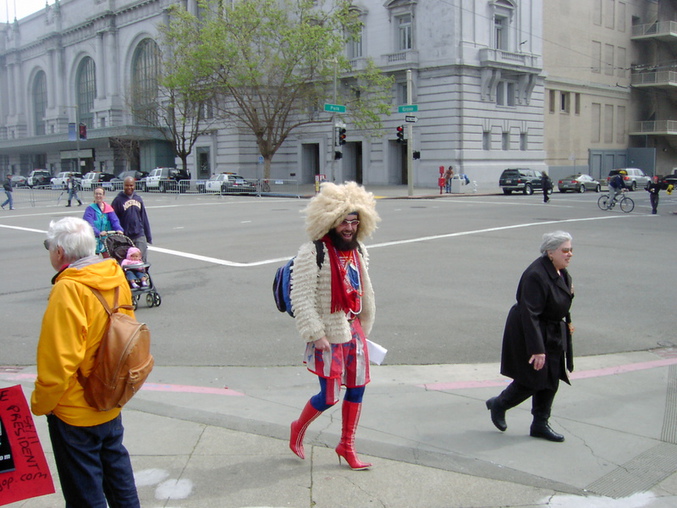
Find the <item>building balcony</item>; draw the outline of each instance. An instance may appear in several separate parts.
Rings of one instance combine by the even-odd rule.
[[[479,51],[480,66],[520,72],[537,73],[541,72],[540,60],[539,56],[527,53],[517,53],[491,48],[484,48]]]
[[[677,21],[659,21],[658,22],[647,24],[634,25],[632,28],[632,33],[631,40],[635,41],[644,40],[659,40],[665,42],[673,42],[677,43]]]
[[[394,53],[382,55],[382,68],[386,69],[390,71],[397,70],[414,68],[418,68],[419,62],[419,51],[407,50]]]
[[[652,87],[661,88],[668,88],[677,87],[677,71],[651,71],[633,72],[631,78],[631,86],[638,88]]]
[[[661,120],[659,121],[647,121],[631,122],[629,135],[646,135],[677,136],[677,121],[673,120]]]

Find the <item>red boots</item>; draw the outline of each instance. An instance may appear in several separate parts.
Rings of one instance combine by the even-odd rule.
[[[362,470],[371,467],[372,463],[363,463],[358,459],[354,448],[355,438],[355,434],[360,417],[361,407],[361,403],[350,402],[344,400],[342,404],[342,433],[340,442],[335,450],[339,458],[339,463],[342,457],[353,470]],[[298,420],[292,422],[291,429],[289,447],[300,459],[305,459],[303,440],[308,427],[322,412],[315,409],[309,401],[304,408]]]
[[[342,431],[341,440],[335,450],[339,458],[339,464],[342,458],[347,462],[351,469],[356,470],[361,470],[369,468],[373,464],[360,462],[356,454],[354,447],[355,439],[355,435],[360,416],[361,408],[361,403],[351,402],[344,400],[342,406]]]
[[[309,401],[304,408],[298,420],[292,422],[291,429],[289,447],[296,455],[302,459],[305,459],[303,440],[307,429],[311,422],[315,420],[322,412],[315,409]]]

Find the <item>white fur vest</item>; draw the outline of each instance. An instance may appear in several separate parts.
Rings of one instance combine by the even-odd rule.
[[[311,342],[326,336],[327,340],[334,344],[348,342],[351,338],[350,326],[344,311],[331,313],[331,269],[327,247],[323,243],[324,253],[324,261],[319,269],[317,265],[316,250],[314,242],[308,242],[301,246],[292,267],[292,280],[290,294],[297,328],[304,341]],[[375,313],[374,293],[368,273],[368,254],[364,245],[360,244],[360,274],[362,285],[362,310],[359,317],[364,332],[367,337],[373,325]]]

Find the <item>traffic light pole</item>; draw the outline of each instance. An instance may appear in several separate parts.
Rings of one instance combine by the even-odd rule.
[[[414,144],[412,123],[407,122],[407,170],[408,192],[408,196],[413,196],[414,187],[413,182],[413,148]],[[408,69],[406,74],[407,80],[407,104],[412,105],[412,71]]]

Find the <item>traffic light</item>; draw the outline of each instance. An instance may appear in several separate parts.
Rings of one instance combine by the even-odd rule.
[[[346,144],[346,128],[342,127],[338,129],[338,145],[342,145]]]
[[[337,151],[334,152],[334,159],[336,160],[340,160],[342,157],[342,152],[337,150]]]
[[[87,140],[87,128],[86,124],[82,123],[80,123],[79,126],[79,136],[80,140]]]
[[[397,142],[399,143],[403,142],[404,138],[404,126],[401,125],[397,127]]]

